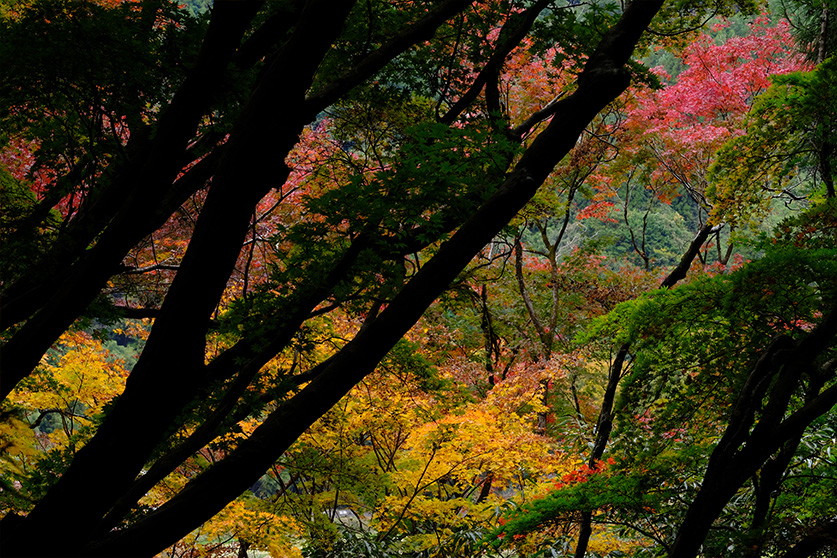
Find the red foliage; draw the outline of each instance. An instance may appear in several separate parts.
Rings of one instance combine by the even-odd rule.
[[[609,201],[595,201],[589,205],[578,213],[577,218],[581,220],[589,218],[594,218],[599,219],[605,222],[612,222],[616,224],[617,220],[609,217],[610,212],[614,205],[614,203]]]
[[[561,489],[569,485],[586,482],[594,475],[602,473],[611,465],[617,462],[611,457],[604,461],[597,461],[593,467],[583,464],[575,470],[563,475],[560,480],[554,484],[555,489]]]
[[[771,28],[767,17],[759,17],[751,25],[751,34],[733,38],[717,45],[711,36],[703,35],[687,46],[680,57],[686,68],[673,82],[659,90],[641,89],[630,102],[624,130],[623,149],[633,161],[650,160],[651,171],[648,185],[662,201],[668,203],[678,195],[677,186],[683,186],[702,196],[706,182],[705,175],[718,148],[730,139],[743,133],[743,121],[756,97],[770,85],[770,76],[805,69],[806,63],[796,49],[787,20],[782,20]],[[664,82],[672,79],[659,67],[651,70]]]

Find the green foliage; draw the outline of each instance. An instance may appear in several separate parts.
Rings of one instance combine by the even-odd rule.
[[[777,12],[787,17],[794,23],[794,29],[797,40],[801,47],[805,49],[809,60],[816,62],[820,54],[820,47],[824,52],[825,56],[830,56],[837,52],[837,36],[832,20],[837,4],[832,0],[771,0],[771,7]],[[823,18],[824,14],[828,20],[823,31]]]
[[[837,504],[831,496],[837,491],[837,454],[834,443],[837,438],[837,418],[833,412],[814,422],[802,437],[797,456],[790,465],[775,504],[775,513],[765,546],[769,549],[783,550],[793,544],[798,533],[808,532],[837,514]]]
[[[762,8],[762,3],[757,0],[745,0],[738,2],[718,2],[714,0],[681,0],[664,5],[657,24],[652,28],[656,31],[671,36],[669,40],[675,44],[682,44],[694,37],[693,33],[703,28],[711,19],[706,17],[708,13],[712,17],[726,17],[757,14]]]
[[[642,249],[643,235],[645,250],[655,268],[673,268],[678,262],[693,236],[691,224],[677,211],[672,206],[662,205],[645,214],[646,207],[639,206],[646,201],[632,199],[628,213],[628,222],[633,229],[638,247]],[[623,219],[617,224],[606,223],[598,220],[590,219],[585,222],[584,226],[594,238],[600,239],[603,244],[602,253],[609,256],[610,260],[617,262],[627,257],[638,266],[644,264],[637,255],[631,241],[630,230]]]
[[[559,487],[545,496],[519,506],[501,520],[501,525],[488,533],[485,539],[491,546],[498,548],[550,524],[571,522],[577,517],[579,512],[588,511],[617,509],[622,511],[631,510],[642,510],[654,505],[657,500],[651,494],[647,477],[643,475],[615,473],[616,474],[598,473],[566,487]]]
[[[405,128],[397,158],[391,164],[389,159],[384,159],[385,168],[373,176],[355,175],[345,187],[327,192],[308,201],[309,210],[323,216],[328,223],[337,224],[346,221],[353,230],[359,230],[367,223],[376,223],[388,235],[392,236],[390,244],[397,249],[406,233],[417,227],[424,231],[416,238],[420,242],[429,244],[447,230],[447,222],[451,216],[470,210],[489,193],[486,189],[486,176],[501,174],[506,168],[512,146],[505,140],[494,137],[490,131],[476,127],[458,129],[430,122],[425,122]],[[382,154],[387,155],[389,148],[385,144]]]
[[[617,430],[609,450],[618,460],[618,466],[603,472],[582,470],[581,474],[561,479],[556,491],[505,513],[500,526],[486,535],[486,541],[495,548],[522,543],[527,536],[550,526],[557,529],[578,520],[580,512],[594,512],[593,523],[626,525],[625,540],[639,533],[660,545],[673,540],[704,479],[707,463],[729,419],[730,410],[754,364],[778,335],[802,340],[833,308],[837,293],[837,205],[831,200],[783,221],[772,235],[764,235],[757,246],[765,256],[725,275],[702,275],[675,289],[655,291],[619,305],[606,316],[596,320],[576,340],[582,344],[602,343],[608,346],[631,344],[617,403]],[[706,551],[722,557],[757,544],[778,552],[794,543],[797,530],[807,522],[819,523],[832,516],[832,505],[821,497],[834,491],[832,447],[835,429],[833,413],[820,418],[807,430],[777,493],[768,524],[758,531],[748,531],[754,504],[753,488],[745,486],[729,502],[718,522],[730,529],[711,531],[705,542]],[[790,402],[790,412],[800,408],[807,398],[800,387]],[[833,342],[820,361],[831,359],[837,351]],[[662,546],[652,546],[640,552],[662,552]]]
[[[418,343],[414,343],[401,338],[380,364],[383,368],[396,374],[406,381],[414,382],[422,391],[429,393],[445,391],[453,387],[450,381],[440,377],[438,369],[420,352],[422,348]]]
[[[680,401],[682,414],[695,411],[692,401],[700,392],[718,411],[731,402],[725,398],[736,393],[744,377],[728,374],[732,370],[745,371],[776,334],[801,336],[820,320],[824,305],[837,297],[837,262],[834,249],[808,250],[786,247],[780,250],[768,252],[765,257],[732,274],[694,282],[673,291],[652,293],[642,302],[634,303],[628,318],[631,329],[626,338],[633,340],[637,356],[624,386],[623,397],[629,398],[633,409],[647,409],[670,400]],[[676,413],[668,424],[673,425],[685,417]],[[691,391],[692,397],[682,397]]]
[[[38,0],[25,8],[19,18],[0,20],[0,58],[4,70],[0,83],[0,121],[6,134],[20,134],[41,140],[37,163],[50,168],[74,170],[86,178],[100,173],[108,158],[120,155],[125,136],[122,120],[126,115],[150,120],[183,77],[181,62],[194,48],[190,40],[201,27],[176,9],[176,5],[162,2],[163,13],[146,15],[127,2],[109,10],[95,3],[60,0]],[[159,16],[159,24],[147,21],[148,15]]]
[[[630,343],[631,355],[617,404],[618,426],[612,451],[624,461],[622,467],[648,475],[651,486],[660,487],[662,500],[656,506],[659,532],[673,537],[686,509],[676,502],[693,502],[708,460],[729,418],[732,404],[736,401],[754,365],[778,335],[801,340],[833,309],[837,294],[837,248],[835,222],[837,206],[830,200],[803,214],[785,220],[772,236],[765,236],[759,245],[765,256],[725,275],[700,277],[675,289],[657,291],[623,304],[591,327],[582,339],[608,338],[615,343]],[[830,468],[834,463],[826,457],[831,438],[830,414],[810,428],[788,472],[787,494],[775,503],[776,524],[766,529],[765,538],[786,536],[793,517],[806,514],[823,518],[814,492],[800,491],[802,480],[795,480],[797,468]],[[745,488],[729,502],[720,522],[744,533],[752,507],[752,492]],[[749,534],[733,540],[721,530],[707,538],[707,549],[747,544]],[[789,413],[800,408],[807,398],[802,383],[791,399]],[[823,490],[832,488],[827,473],[810,474],[824,483]],[[834,342],[819,361],[826,361],[835,355]]]
[[[590,56],[601,32],[615,23],[619,15],[619,9],[615,2],[590,3],[585,9],[578,11],[563,9],[553,9],[533,25],[533,50],[536,55],[541,55],[549,48],[558,47],[560,54],[553,60],[556,67],[567,60],[575,63],[573,70],[580,72],[582,68],[582,61]]]
[[[833,191],[834,170],[837,159],[832,147],[837,139],[837,114],[834,101],[837,96],[837,59],[830,58],[810,72],[798,72],[774,78],[774,83],[756,102],[747,119],[746,135],[734,138],[722,148],[710,171],[711,186],[706,193],[715,201],[717,213],[730,223],[752,223],[765,215],[773,196],[822,196],[822,181],[830,183]]]
[[[824,205],[787,222],[777,235],[763,241],[764,258],[726,276],[697,278],[691,285],[631,300],[657,278],[623,262],[624,242],[603,253],[604,223],[568,224],[577,240],[556,242],[565,219],[579,209],[609,207],[606,193],[588,181],[617,149],[617,109],[595,121],[524,217],[526,223],[490,244],[444,300],[364,378],[349,366],[338,371],[359,382],[354,391],[321,416],[291,447],[291,437],[258,448],[272,459],[289,447],[251,492],[201,528],[249,544],[263,524],[288,527],[307,556],[477,556],[538,531],[538,552],[555,551],[550,536],[568,542],[581,511],[596,511],[596,521],[636,525],[640,518],[657,513],[662,540],[670,535],[691,496],[746,369],[778,332],[800,338],[821,320],[825,302],[837,298],[834,213]],[[111,462],[116,476],[149,470],[220,410],[232,409],[195,454],[179,462],[126,517],[127,524],[160,507],[196,475],[239,471],[253,481],[248,445],[267,414],[283,408],[316,369],[377,315],[458,226],[501,184],[522,149],[485,117],[482,97],[452,126],[438,116],[461,95],[531,3],[502,0],[476,3],[325,110],[300,136],[298,151],[270,153],[276,160],[236,162],[239,135],[223,139],[264,68],[261,63],[217,73],[212,104],[190,132],[189,149],[171,156],[172,178],[217,145],[225,150],[217,177],[274,175],[277,160],[299,166],[260,203],[217,212],[217,234],[233,234],[249,225],[248,246],[260,249],[262,276],[232,270],[238,245],[206,264],[206,285],[217,285],[217,297],[198,288],[171,291],[157,324],[179,323],[188,341],[155,336],[164,349],[146,352],[136,394],[120,401],[144,410],[160,392],[170,404],[150,433],[126,420],[100,432],[110,443],[130,447]],[[205,29],[204,0],[191,0],[183,11],[173,3],[131,2],[108,8],[86,1],[36,0],[13,17],[0,6],[0,145],[32,147],[33,174],[51,169],[58,178],[31,186],[1,173],[0,256],[14,262],[0,271],[2,284],[23,275],[53,241],[53,229],[74,226],[80,198],[91,204],[114,184],[134,188],[115,176],[155,162],[144,154],[148,139],[166,137],[158,123],[191,70]],[[501,109],[529,114],[566,89],[622,9],[616,2],[586,4],[550,5],[496,76]],[[340,76],[439,3],[358,1],[333,44],[316,45],[329,52],[310,74],[309,100],[287,107],[258,107],[278,129],[294,121]],[[619,469],[561,471],[581,463],[603,388],[610,342],[631,342],[634,351],[621,392],[619,441],[610,447],[625,460]],[[42,397],[57,394],[76,406],[72,389],[57,382],[64,357],[76,353],[81,373],[103,372],[120,357],[134,361],[141,344],[120,335],[108,339],[98,361],[76,351],[47,354],[40,371],[19,383],[40,422],[34,435],[61,434],[61,422]],[[27,511],[62,474],[92,429],[69,437],[68,446],[47,452],[24,476],[24,490],[1,478],[3,510]],[[680,256],[695,215],[666,205],[648,213],[645,229],[653,265],[672,265]],[[165,256],[165,271],[186,270],[195,260],[180,260],[205,197],[199,191],[154,236],[175,236],[180,246]],[[656,31],[674,33],[732,5],[699,0],[670,3]],[[167,217],[162,206],[132,207],[133,196],[119,212],[103,216],[101,243],[69,251],[68,260],[84,261],[86,249],[106,250],[125,213],[149,222]],[[819,519],[815,509],[834,510],[821,496],[807,491],[801,478],[790,479],[780,509],[788,526],[792,516]],[[825,419],[807,439],[810,474],[832,475],[834,461],[822,451],[835,426]],[[526,245],[520,283],[509,264],[511,232]],[[108,410],[97,391],[76,418],[97,423]],[[503,525],[481,540],[511,498],[528,499]],[[136,282],[161,302],[168,284],[148,274]],[[117,317],[104,294],[87,312],[102,322]],[[173,349],[195,357],[197,365],[166,372]],[[30,436],[25,414],[9,413],[0,424]],[[539,424],[557,414],[578,425],[572,433]],[[626,211],[633,224],[652,199],[637,195]],[[309,384],[335,402],[342,381]],[[787,102],[812,112],[823,106],[802,93]],[[286,44],[280,34],[259,53],[267,61]],[[214,307],[221,326],[205,334],[209,309]],[[652,75],[631,63],[635,77],[657,87]],[[252,126],[253,147],[274,131]],[[512,96],[518,78],[539,91]],[[301,120],[278,131],[293,139],[303,127]],[[562,479],[544,498],[530,498],[554,479]],[[531,312],[521,306],[522,283],[530,290]],[[556,49],[550,63],[526,65]],[[127,257],[114,248],[111,270]],[[229,186],[221,179],[210,186],[214,194]],[[208,203],[199,223],[215,219]],[[834,484],[820,477],[816,487],[826,491]],[[201,235],[188,248],[200,254]],[[184,313],[165,315],[182,301]],[[800,79],[799,91],[817,86]],[[340,526],[339,511],[353,514]],[[228,393],[238,400],[225,408]],[[72,544],[89,544],[82,534]]]

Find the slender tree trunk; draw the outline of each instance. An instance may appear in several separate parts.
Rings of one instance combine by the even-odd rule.
[[[822,63],[826,58],[828,54],[827,49],[827,40],[829,21],[829,10],[828,3],[824,1],[822,5],[822,9],[820,19],[820,29],[817,42],[817,64]]]
[[[613,407],[618,386],[623,374],[624,363],[630,349],[630,343],[623,343],[617,352],[611,365],[596,428],[596,438],[588,462],[589,468],[594,468],[601,459],[608,443],[613,424]],[[700,249],[713,230],[712,226],[704,223],[678,264],[661,283],[661,288],[671,288],[679,281],[685,277]],[[580,523],[579,537],[576,546],[574,558],[583,558],[586,553],[592,531],[592,511],[583,511]]]
[[[835,198],[835,193],[834,176],[831,162],[831,158],[833,154],[833,145],[827,138],[819,148],[819,169],[821,177],[826,186],[826,194],[827,198]],[[829,54],[827,41],[830,15],[830,11],[827,2],[823,2],[820,20],[820,30],[818,35],[817,48],[817,64],[821,64]]]

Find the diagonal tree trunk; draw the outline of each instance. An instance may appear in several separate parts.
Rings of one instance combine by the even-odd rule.
[[[816,418],[829,411],[837,402],[837,384],[823,391],[809,394],[805,405],[785,418],[792,396],[803,376],[815,367],[814,360],[833,343],[837,332],[837,309],[833,309],[815,329],[797,344],[785,337],[776,338],[755,365],[733,408],[727,429],[712,453],[700,488],[679,529],[670,553],[671,557],[686,558],[697,556],[712,524],[735,493],[775,454],[787,443],[793,443]],[[823,375],[834,376],[834,370],[822,370]],[[756,414],[760,409],[762,414],[756,422]]]
[[[635,1],[626,11],[619,23],[605,38],[601,47],[591,59],[575,93],[564,102],[545,131],[541,133],[497,192],[479,209],[414,277],[370,326],[358,334],[303,391],[278,409],[244,442],[224,460],[190,483],[179,495],[135,525],[87,547],[85,553],[93,555],[112,555],[128,549],[137,549],[137,554],[151,554],[174,542],[207,519],[250,486],[296,439],[303,431],[369,373],[401,337],[421,316],[425,310],[471,260],[529,200],[552,169],[573,146],[577,137],[598,111],[624,91],[629,83],[627,72],[622,68],[639,36],[661,5],[657,1]]]

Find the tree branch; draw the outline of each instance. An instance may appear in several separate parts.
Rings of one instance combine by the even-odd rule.
[[[517,47],[530,30],[535,21],[540,14],[553,0],[539,0],[520,14],[512,15],[501,30],[498,40],[498,45],[469,88],[439,121],[443,123],[450,124],[457,120],[461,113],[474,102],[490,78],[498,76],[507,56]]]

